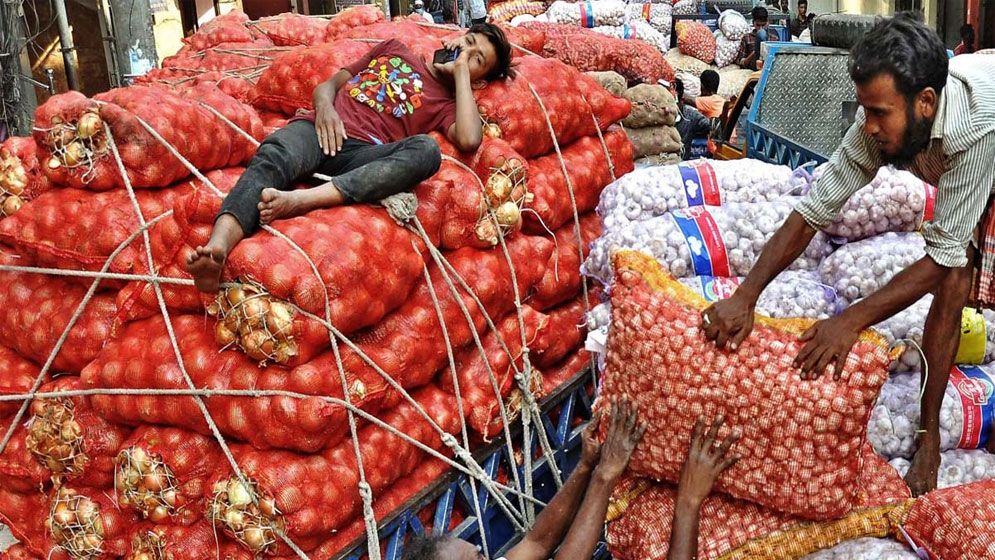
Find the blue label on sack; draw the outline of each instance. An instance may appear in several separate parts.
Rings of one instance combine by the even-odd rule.
[[[715,206],[721,205],[721,199],[716,174],[710,164],[703,160],[688,162],[678,164],[687,201],[689,207],[708,205]]]
[[[592,2],[588,1],[580,3],[580,9],[582,25],[588,28],[593,28],[595,25]]]
[[[681,211],[675,211],[671,214],[685,238],[691,256],[692,266],[696,275],[729,277],[730,273],[726,248],[713,217],[701,207],[696,207]]]
[[[627,24],[623,24],[623,38],[627,39],[631,39],[636,38],[636,31]]]
[[[962,365],[954,367],[950,375],[950,381],[954,386],[960,396],[963,413],[963,426],[961,438],[958,447],[965,449],[975,449],[985,447],[988,443],[995,417],[995,381],[989,373],[979,367]]]
[[[742,279],[737,277],[727,277],[697,276],[700,287],[700,292],[704,299],[710,303],[729,298],[740,285]]]

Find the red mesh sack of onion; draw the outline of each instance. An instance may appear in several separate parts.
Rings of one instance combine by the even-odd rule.
[[[752,335],[734,352],[720,350],[704,339],[699,327],[706,302],[670,277],[651,257],[626,250],[615,257],[616,281],[612,289],[612,322],[602,396],[607,400],[624,396],[635,401],[650,429],[634,453],[630,468],[637,475],[676,481],[696,418],[724,415],[729,429],[740,429],[742,437],[733,450],[743,458],[720,477],[716,490],[781,511],[812,519],[828,519],[848,513],[858,502],[861,455],[869,412],[887,375],[888,358],[883,340],[871,332],[861,334],[846,362],[841,379],[801,380],[792,362],[802,344],[796,339],[812,322],[803,320],[775,320],[758,316]]]
[[[995,502],[992,498],[995,493],[995,480],[987,480],[932,492],[918,499],[912,507],[904,528],[914,541],[925,549],[932,560],[975,560],[995,557]]]
[[[716,42],[712,32],[703,23],[697,22],[683,21],[677,23],[676,28],[678,36],[678,47],[683,54],[694,57],[707,64],[711,64],[715,60],[716,48]]]

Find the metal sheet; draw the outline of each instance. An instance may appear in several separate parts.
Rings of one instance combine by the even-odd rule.
[[[855,89],[847,70],[848,57],[846,52],[834,49],[807,48],[795,50],[783,50],[776,53],[759,109],[757,122],[771,132],[824,156],[830,156],[841,142],[845,111],[845,103],[855,101]]]

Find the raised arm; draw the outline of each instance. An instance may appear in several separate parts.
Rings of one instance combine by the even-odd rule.
[[[555,556],[556,560],[569,560],[591,558],[600,539],[612,490],[627,466],[634,448],[645,432],[647,426],[637,422],[637,411],[624,399],[622,403],[612,403],[611,420],[599,462],[575,519],[560,548]]]
[[[476,151],[482,140],[482,122],[473,93],[470,75],[468,49],[463,49],[456,61],[445,64],[435,64],[436,68],[439,72],[452,77],[455,89],[456,107],[456,119],[447,131],[446,137],[460,151],[470,153]],[[447,43],[446,48],[452,48]]]
[[[563,538],[573,521],[590,480],[592,472],[598,463],[601,453],[601,446],[597,439],[596,433],[600,420],[599,416],[594,416],[582,436],[582,452],[580,461],[562,487],[537,517],[534,526],[525,536],[522,541],[510,550],[506,556],[506,560],[547,560]]]
[[[682,468],[675,505],[668,555],[668,560],[693,560],[697,558],[700,509],[704,500],[710,493],[720,473],[737,461],[738,457],[728,455],[730,448],[740,436],[738,432],[733,432],[717,445],[717,436],[724,419],[720,417],[713,422],[706,435],[704,431],[704,421],[700,418],[694,426],[688,456]]]
[[[828,162],[821,178],[812,188],[809,194],[795,209],[766,245],[758,260],[736,292],[728,299],[717,302],[702,312],[703,333],[721,348],[728,344],[734,350],[750,334],[753,324],[753,315],[757,300],[767,285],[803,252],[818,230],[830,224],[851,195],[872,180],[880,165],[880,155],[873,146],[873,140],[863,132],[863,112],[848,131],[840,147]]]

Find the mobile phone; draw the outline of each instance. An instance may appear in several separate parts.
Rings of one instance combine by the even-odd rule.
[[[460,49],[452,49],[452,50],[443,48],[435,51],[433,59],[433,64],[444,64],[455,61],[458,57],[460,53]]]

